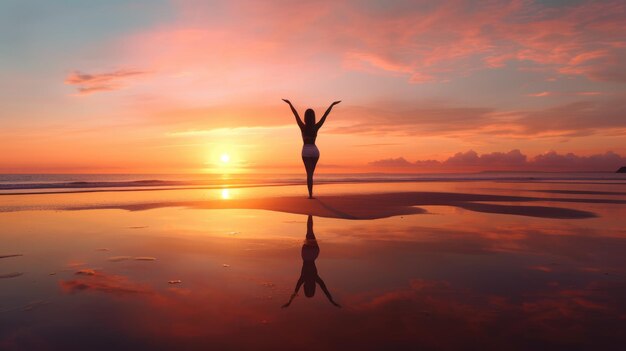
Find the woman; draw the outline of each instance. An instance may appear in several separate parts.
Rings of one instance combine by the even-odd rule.
[[[302,247],[301,256],[303,261],[301,273],[296,285],[294,292],[287,303],[282,306],[284,308],[289,307],[293,300],[296,296],[301,286],[304,285],[305,296],[310,298],[314,296],[316,291],[316,285],[319,285],[328,299],[334,306],[341,307],[339,304],[334,301],[324,282],[319,275],[315,263],[320,251],[313,230],[313,220],[310,214],[307,221],[307,228],[306,239]]]
[[[315,143],[318,131],[321,128],[334,105],[338,104],[342,101],[336,101],[332,103],[326,111],[321,120],[317,124],[315,120],[315,112],[311,109],[307,109],[305,113],[305,119],[303,123],[298,113],[289,100],[283,99],[287,103],[288,103],[296,119],[296,121],[301,131],[303,142],[302,157],[307,173],[307,184],[309,196],[309,199],[313,199],[313,174],[320,155],[319,151]]]

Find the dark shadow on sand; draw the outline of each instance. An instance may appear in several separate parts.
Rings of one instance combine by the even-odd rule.
[[[120,209],[136,211],[167,207],[185,207],[205,209],[257,209],[299,214],[310,214],[315,216],[348,219],[374,219],[402,215],[426,213],[426,211],[416,206],[451,206],[477,212],[517,215],[543,218],[566,219],[580,219],[597,217],[595,213],[576,209],[548,206],[513,205],[509,203],[537,202],[542,201],[553,202],[600,203],[625,204],[625,200],[605,199],[547,198],[475,194],[433,192],[398,192],[390,193],[330,195],[311,200],[304,197],[282,197],[218,200],[166,202],[131,204],[62,207],[63,210],[110,209]],[[493,204],[501,201],[506,204]]]

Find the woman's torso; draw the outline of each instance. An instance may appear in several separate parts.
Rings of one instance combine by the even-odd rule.
[[[310,128],[305,125],[305,126],[301,127],[301,133],[304,145],[305,144],[313,144],[314,146],[317,136],[317,128],[314,127]]]
[[[320,249],[315,240],[307,240],[303,246],[302,247],[301,252],[301,256],[304,262],[314,262],[317,258],[319,255]]]

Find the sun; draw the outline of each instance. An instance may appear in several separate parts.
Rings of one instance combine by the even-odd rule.
[[[230,193],[228,188],[225,188],[221,190],[221,198],[225,200],[231,199],[230,198]]]
[[[222,154],[220,157],[221,162],[224,163],[228,163],[230,160],[230,156],[227,154]]]

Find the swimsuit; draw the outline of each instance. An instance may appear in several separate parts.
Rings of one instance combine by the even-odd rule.
[[[315,144],[304,144],[302,150],[302,157],[315,157],[319,158],[320,154],[319,150]]]

